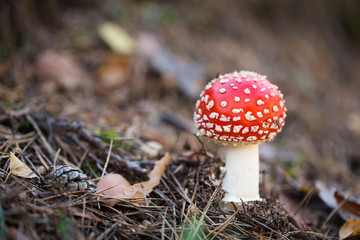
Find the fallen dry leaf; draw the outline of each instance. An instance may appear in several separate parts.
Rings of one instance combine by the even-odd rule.
[[[129,196],[125,196],[121,194],[116,197],[119,197],[143,198],[145,193],[147,195],[151,193],[154,187],[155,187],[160,183],[160,179],[166,168],[169,164],[171,159],[171,155],[167,152],[164,157],[155,163],[154,169],[148,174],[149,179],[150,180],[139,183],[137,183],[131,186],[128,192],[130,193]]]
[[[78,62],[68,53],[62,53],[56,52],[52,50],[47,50],[39,54],[36,64],[36,73],[39,79],[42,83],[43,90],[47,92],[51,92],[58,88],[63,88],[73,90],[78,88],[82,88],[86,83],[87,75]]]
[[[117,198],[124,198],[129,199],[129,201],[136,205],[145,203],[143,200],[140,201],[136,199],[143,199],[144,195],[149,195],[152,191],[160,182],[161,177],[164,172],[166,168],[169,164],[172,156],[168,153],[166,153],[165,156],[155,163],[153,170],[148,174],[149,180],[129,186],[125,187],[123,186],[119,186],[118,182],[110,182],[106,184],[101,183],[101,180],[98,184],[97,191],[101,191],[103,189],[110,188],[102,193],[102,194],[110,196]],[[115,199],[110,201],[106,200],[102,202],[110,206],[115,205],[118,201]],[[112,189],[111,194],[105,194],[113,187],[117,187],[118,194],[114,195],[114,191]],[[118,175],[120,174],[115,174]]]
[[[337,202],[337,204],[341,205],[341,210],[347,213],[350,213],[356,216],[360,217],[360,204],[357,202],[350,200],[346,200],[344,196],[338,191],[337,190],[334,194],[334,196]]]
[[[10,172],[14,175],[19,177],[28,178],[32,178],[37,177],[35,173],[21,161],[11,152],[9,153],[10,159]]]
[[[110,22],[106,22],[102,24],[98,27],[98,32],[102,40],[116,53],[128,55],[132,54],[135,50],[135,42],[133,38],[127,33],[128,32],[118,25]]]
[[[143,182],[141,183],[144,187],[147,195],[148,194],[153,190],[153,188],[156,186],[160,183],[160,179],[166,168],[169,164],[171,159],[171,155],[168,153],[166,153],[166,154],[163,158],[156,162],[153,170],[148,174],[149,180],[150,181]]]
[[[351,218],[355,218],[360,220],[360,200],[358,196],[351,195],[349,192],[341,192],[334,187],[329,187],[320,181],[316,181],[316,187],[319,191],[319,196],[326,205],[332,208],[339,208],[339,213],[341,217],[345,220]]]
[[[155,165],[152,171],[148,174],[149,179],[150,180],[139,183],[137,183],[133,185],[127,190],[125,191],[129,193],[129,195],[120,194],[115,197],[122,198],[120,197],[137,198],[144,198],[144,194],[148,195],[152,192],[153,188],[157,186],[160,182],[161,177],[164,172],[166,168],[169,164],[171,159],[171,155],[167,152],[164,157],[155,163]]]
[[[104,195],[113,197],[121,193],[125,194],[125,190],[130,188],[130,184],[122,175],[118,174],[111,173],[106,175],[97,183],[96,191],[99,193]],[[117,200],[115,199],[109,199],[105,200],[102,200],[103,203],[107,205],[112,206],[116,204]]]
[[[349,218],[341,227],[339,231],[339,239],[343,240],[350,239],[354,239],[356,238],[354,237],[359,237],[355,239],[358,239],[360,238],[360,220],[351,218]]]
[[[98,78],[97,84],[98,84],[100,89],[107,91],[115,88],[119,86],[125,82],[129,77],[131,73],[132,69],[132,64],[129,59],[117,54],[111,54],[107,59],[104,64],[100,66],[97,72]]]

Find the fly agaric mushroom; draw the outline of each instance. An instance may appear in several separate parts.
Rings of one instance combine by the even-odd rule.
[[[245,71],[240,71],[227,74],[221,75],[207,84],[199,99],[196,104],[196,109],[194,115],[194,120],[198,129],[197,136],[204,136],[227,145],[226,158],[226,174],[223,181],[223,188],[226,192],[223,202],[228,202],[241,203],[241,202],[261,200],[259,193],[259,161],[258,144],[274,138],[284,125],[284,121],[286,116],[283,96],[275,85],[268,81],[267,77],[253,72]]]

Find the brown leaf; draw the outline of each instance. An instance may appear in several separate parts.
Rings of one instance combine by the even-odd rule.
[[[144,194],[148,195],[152,192],[153,188],[157,186],[160,182],[161,177],[164,172],[166,168],[169,164],[171,159],[171,155],[167,152],[166,154],[163,158],[156,162],[153,170],[148,174],[149,179],[150,180],[139,183],[137,183],[133,185],[127,190],[125,191],[129,193],[129,195],[120,194],[116,196],[118,197],[143,198]]]
[[[142,184],[144,186],[145,192],[147,195],[151,193],[154,187],[158,185],[160,183],[160,179],[166,168],[169,164],[171,159],[171,155],[168,153],[166,153],[166,154],[163,158],[156,162],[153,170],[148,174],[149,180],[145,182],[139,183]]]
[[[128,79],[131,73],[132,69],[132,64],[128,58],[115,54],[111,54],[105,62],[105,63],[100,66],[97,72],[98,78],[97,84],[102,91],[107,91],[112,89],[118,87]]]
[[[56,52],[52,50],[47,50],[39,55],[36,65],[36,72],[40,81],[42,81],[43,90],[49,92],[53,91],[54,89],[61,88],[70,89],[70,90],[83,87],[85,85],[87,76],[82,68],[70,54],[60,53]]]
[[[360,220],[351,218],[349,218],[341,227],[339,231],[339,239],[343,240],[348,239],[352,239],[355,237],[359,237],[360,239]]]
[[[334,196],[337,202],[337,204],[342,204],[341,209],[342,211],[353,214],[353,215],[360,216],[360,207],[359,203],[358,203],[354,201],[348,200],[347,199],[345,203],[342,202],[346,199],[345,198],[339,191],[335,191]]]
[[[10,170],[12,174],[19,177],[28,178],[32,178],[37,177],[35,173],[21,161],[11,152],[9,153],[10,159]]]
[[[130,188],[130,184],[122,175],[118,174],[111,173],[106,175],[97,183],[96,191],[104,195],[113,197],[119,194],[120,193],[125,194],[125,190]],[[115,205],[117,201],[116,199],[109,199],[101,201],[105,204],[111,206]]]
[[[342,192],[338,190],[334,187],[329,187],[324,184],[320,181],[319,181],[317,182],[316,183],[316,187],[319,191],[319,196],[326,205],[332,208],[339,208],[339,213],[342,218],[346,220],[349,218],[355,218],[360,219],[360,200],[358,196],[351,195],[350,193],[346,192]]]
[[[105,183],[104,180],[106,176],[98,183],[97,187],[97,191],[101,191],[103,189],[110,188],[106,190],[101,194],[118,198],[123,198],[127,199],[131,198],[129,201],[137,205],[145,202],[142,200],[138,201],[132,199],[144,199],[144,195],[149,195],[152,191],[160,182],[161,177],[164,172],[166,168],[169,164],[171,159],[171,155],[167,152],[164,157],[155,163],[153,170],[148,174],[149,180],[129,186],[125,183],[124,185],[118,181],[110,181]],[[118,200],[114,199],[109,200],[103,200],[104,204],[111,206],[115,205]],[[118,174],[113,174],[119,176],[123,177]],[[112,189],[111,192],[108,190]]]

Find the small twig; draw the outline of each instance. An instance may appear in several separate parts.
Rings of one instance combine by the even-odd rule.
[[[115,222],[117,223],[114,223],[111,227],[106,229],[103,233],[96,238],[96,240],[98,240],[107,239],[107,235],[112,231],[119,225],[121,224],[119,222]]]
[[[33,172],[34,173],[40,178],[42,182],[45,182],[45,179],[44,178],[39,172],[32,162],[27,156],[23,156],[28,163],[29,164],[31,165],[32,169],[31,169]]]
[[[89,131],[83,128],[80,128],[77,133],[78,133],[79,137],[92,145],[98,147],[100,149],[106,149],[106,145],[101,139],[101,138],[90,135],[92,134]]]
[[[48,133],[48,142],[52,142],[51,141],[53,137],[53,130],[51,122],[53,122],[50,120],[52,120],[51,118],[47,118],[46,121],[46,125]]]
[[[18,156],[18,158],[22,156],[22,155],[33,142],[34,139],[31,140],[33,141],[28,141],[24,148],[23,147],[20,153],[21,154],[18,154],[17,158]]]
[[[171,175],[178,187],[177,189],[179,189],[182,191],[178,191],[181,195],[187,202],[191,204],[192,203],[188,196],[186,194],[184,190],[179,182],[175,176],[170,172],[168,173]],[[211,198],[208,203],[204,210],[205,213],[207,212],[210,206],[211,201],[212,202],[215,195],[214,193],[217,193],[220,189],[218,186],[217,188],[211,197]],[[214,221],[205,214],[203,214],[203,211],[199,210],[201,209],[196,209],[202,214],[202,216],[206,218],[207,222],[208,220],[210,224],[215,224]]]
[[[6,177],[4,181],[5,184],[11,175],[12,173],[10,170]]]
[[[149,206],[148,200],[146,194],[143,184],[140,184],[142,189],[145,202],[146,206]]]
[[[13,135],[9,138],[1,145],[0,150],[4,148],[3,147],[7,145],[7,146],[5,150],[4,152],[3,150],[4,153],[7,152],[8,147],[9,149],[10,143],[8,146],[7,144],[13,139]],[[3,156],[2,154],[1,158]]]
[[[6,117],[13,117],[17,118],[30,113],[31,109],[30,107],[25,107],[23,108],[15,111],[11,110],[6,110],[6,114],[9,115]]]
[[[207,150],[204,143],[203,143],[199,137],[195,134],[194,135],[200,144],[201,146],[202,151],[207,155]]]
[[[101,179],[103,178],[107,168],[110,158],[112,148],[113,144],[113,140],[112,138],[110,142],[110,146],[108,152],[108,153],[104,167],[103,171],[102,172]]]
[[[316,189],[315,187],[312,187],[310,190],[301,201],[297,209],[295,210],[294,215],[296,215],[305,204],[308,203],[308,202],[311,198]]]
[[[68,153],[75,164],[76,165],[80,164],[79,163],[78,159],[77,158],[69,146],[64,142],[63,142],[59,136],[55,135],[54,138],[55,140],[58,144],[63,149],[65,153]]]
[[[37,145],[35,143],[33,147],[35,150],[36,154],[38,157],[43,166],[47,169],[45,170],[49,170],[49,167],[46,162],[43,158],[39,151],[39,149]]]
[[[298,230],[300,231],[294,231],[286,233],[285,235],[289,237],[293,235],[304,234],[313,235],[311,236],[319,237],[325,239],[337,239],[337,237],[331,237],[324,234],[310,231],[302,230]]]
[[[275,233],[281,237],[286,239],[289,240],[290,240],[289,238],[277,231],[258,221],[256,219],[252,218],[251,220],[262,226],[267,229],[270,230],[270,231]]]
[[[164,210],[164,215],[162,219],[163,219],[162,226],[160,230],[161,236],[161,240],[165,240],[165,224],[167,220],[166,218],[167,214],[167,212],[168,208],[166,208],[165,212]]]
[[[144,169],[140,167],[140,163],[138,162],[133,162],[133,161],[122,158],[117,154],[113,153],[111,153],[110,157],[117,161],[121,164],[125,165],[125,167],[129,168],[131,170],[135,171],[136,174],[143,174],[147,172],[147,169]]]
[[[53,167],[54,169],[56,167],[56,163],[60,152],[62,150],[59,148],[56,153],[54,158]]]
[[[86,190],[80,190],[78,191],[74,191],[61,194],[59,194],[55,195],[40,199],[42,201],[47,201],[58,198],[72,195],[80,193],[88,193],[88,191]]]
[[[77,166],[80,170],[81,168],[81,166],[87,155],[88,155],[89,151],[87,148],[82,155],[79,162]]]
[[[351,197],[349,196],[347,197],[339,204],[335,207],[327,217],[321,226],[320,229],[324,229],[325,227],[325,226],[334,214],[339,211],[342,207],[348,200]]]
[[[128,168],[136,173],[133,174],[143,174],[147,172],[147,170],[140,167],[138,162],[133,162],[129,160],[124,159],[118,155],[112,152],[110,154],[110,158],[127,168]],[[87,147],[81,142],[76,134],[72,133],[71,134],[67,134],[67,135],[71,140],[85,151],[87,150]],[[87,156],[96,162],[102,163],[103,161],[90,152],[88,152]]]
[[[211,240],[213,239],[226,228],[235,217],[237,214],[237,212],[233,212],[235,213],[223,223],[219,226],[214,229],[215,230],[209,231],[209,232],[206,237],[206,239],[209,239],[211,235],[215,232],[215,233],[211,238]]]
[[[11,136],[3,145],[1,148],[3,148],[4,145],[8,143],[9,143],[6,147],[5,149],[0,156],[0,159],[2,159],[5,154],[8,154],[8,150],[12,144],[11,142],[13,138],[13,136]],[[6,164],[5,165],[6,167]]]
[[[158,189],[154,189],[153,192],[154,193],[161,197],[171,208],[175,208],[176,204],[167,196],[160,190]]]
[[[164,186],[173,199],[177,199],[177,198],[172,191],[170,187],[167,183],[168,179],[169,180],[166,175],[165,173],[160,180],[162,185]]]
[[[86,205],[86,198],[84,198],[83,201],[82,218],[81,216],[81,226],[84,227],[84,220]],[[84,232],[83,233],[84,235]]]
[[[27,120],[30,122],[36,131],[44,145],[48,152],[53,158],[55,154],[55,152],[47,141],[40,129],[36,122],[34,120],[30,115],[26,115]]]

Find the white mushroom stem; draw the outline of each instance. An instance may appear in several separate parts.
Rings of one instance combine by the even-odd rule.
[[[249,201],[262,200],[259,195],[259,157],[258,144],[248,144],[244,145],[235,147],[228,147],[226,155],[226,174],[223,181],[223,189],[227,192],[223,198],[223,202],[228,202],[241,203],[242,201],[246,202]]]

